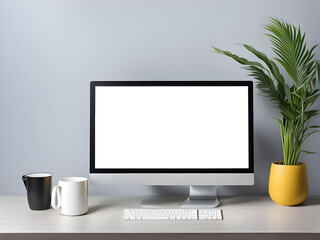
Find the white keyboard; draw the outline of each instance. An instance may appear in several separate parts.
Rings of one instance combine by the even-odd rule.
[[[124,209],[124,220],[222,220],[222,216],[221,209]]]

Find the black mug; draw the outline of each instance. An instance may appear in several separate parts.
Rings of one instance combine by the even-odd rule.
[[[43,210],[48,209],[50,208],[51,200],[52,177],[50,173],[30,173],[32,174],[23,175],[22,178],[23,181],[27,191],[27,196],[29,207],[32,210]]]

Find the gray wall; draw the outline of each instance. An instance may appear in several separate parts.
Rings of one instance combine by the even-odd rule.
[[[38,171],[47,171],[53,173],[53,183],[56,184],[58,179],[65,176],[88,176],[89,142],[89,81],[94,80],[240,80],[251,79],[238,64],[227,58],[209,51],[211,45],[234,51],[245,56],[252,57],[235,43],[248,43],[265,52],[271,54],[261,26],[266,23],[266,16],[279,17],[301,26],[307,33],[308,44],[313,45],[320,42],[318,14],[320,7],[320,1],[316,0],[139,0],[28,0],[0,0],[0,178],[0,194],[26,194],[21,179],[21,174]],[[276,112],[264,97],[255,95],[255,185],[251,187],[225,187],[221,189],[221,194],[266,194],[270,165],[272,161],[281,160],[281,147],[278,127],[273,117]],[[163,187],[133,187],[96,186],[90,185],[90,194],[139,194],[186,193],[187,188]],[[311,195],[320,194],[319,155],[305,157],[308,166]],[[319,150],[320,134],[309,139],[306,145],[306,149]]]

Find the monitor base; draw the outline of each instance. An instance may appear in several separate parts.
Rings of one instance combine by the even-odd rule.
[[[217,207],[220,203],[217,196],[217,186],[190,186],[190,190],[188,199],[178,205],[182,208],[212,208]],[[140,203],[142,207],[151,208],[172,208],[172,204],[176,204],[176,199],[164,199],[156,197],[151,197],[153,198],[149,198],[143,199]]]
[[[219,206],[220,203],[217,196],[217,186],[190,186],[190,189],[189,198],[180,204],[181,209],[182,208],[213,208]]]

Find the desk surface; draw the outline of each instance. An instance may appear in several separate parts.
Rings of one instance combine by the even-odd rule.
[[[224,221],[192,221],[188,220],[176,221],[123,221],[123,208],[140,208],[139,203],[142,197],[115,197],[93,196],[89,196],[89,211],[86,215],[74,217],[60,215],[57,210],[51,209],[43,211],[31,211],[28,207],[26,197],[18,196],[0,196],[0,233],[320,233],[320,197],[309,197],[302,206],[288,207],[276,205],[268,196],[254,196],[224,197],[220,198],[221,204],[219,207],[223,212]],[[178,208],[178,203],[184,198],[168,198],[171,202],[164,207]]]

